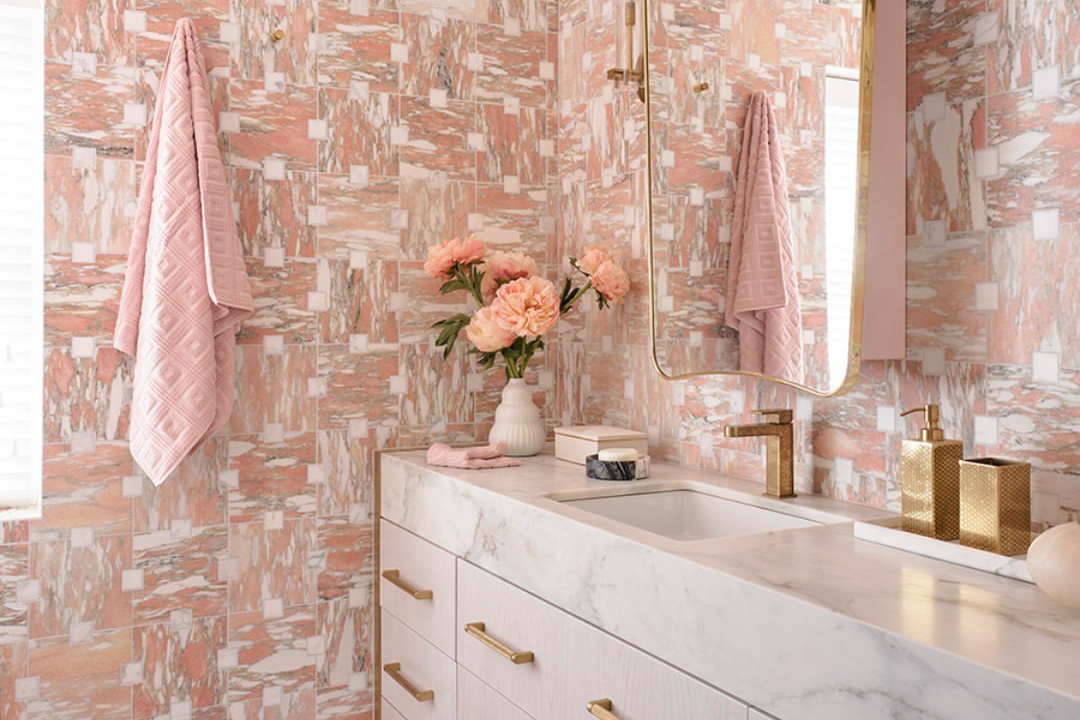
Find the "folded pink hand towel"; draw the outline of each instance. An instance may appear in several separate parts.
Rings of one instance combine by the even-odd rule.
[[[235,336],[240,324],[253,310],[244,263],[232,216],[231,203],[218,144],[204,61],[192,20],[178,21],[160,81],[114,340],[114,347],[136,358],[130,433],[131,454],[155,484],[160,484],[184,458],[224,425],[232,410]]]
[[[765,374],[801,383],[803,378],[802,318],[795,267],[785,167],[780,149],[777,124],[766,93],[758,90],[752,96],[744,126],[734,203],[735,208],[728,269],[725,323],[739,331],[740,370]]]
[[[455,449],[444,443],[435,443],[427,451],[427,464],[467,469],[479,469],[520,466],[520,460],[503,457],[506,449],[506,444],[501,442],[485,446],[459,449]]]

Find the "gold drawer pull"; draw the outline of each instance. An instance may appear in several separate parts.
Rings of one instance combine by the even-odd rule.
[[[535,655],[530,651],[514,651],[485,632],[485,622],[475,622],[464,625],[465,632],[515,664],[532,663]]]
[[[434,690],[429,690],[419,691],[401,672],[401,667],[400,663],[392,663],[384,665],[384,671],[418,702],[427,702],[433,700],[434,696]]]
[[[610,699],[605,698],[588,702],[586,707],[589,713],[602,720],[620,720],[620,718],[612,712],[613,703]]]
[[[419,589],[404,580],[401,579],[399,570],[393,569],[384,571],[381,576],[417,600],[425,600],[432,599],[433,595],[433,591],[428,589]]]

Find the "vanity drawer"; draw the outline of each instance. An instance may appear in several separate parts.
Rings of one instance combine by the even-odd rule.
[[[383,699],[388,702],[407,720],[454,720],[456,716],[456,667],[454,661],[384,610],[381,614],[381,660],[383,664],[381,682]]]
[[[455,556],[383,519],[380,523],[380,599],[381,606],[452,658],[455,654]]]
[[[458,717],[462,720],[534,720],[523,711],[464,668],[458,665]]]
[[[566,635],[566,615],[549,604],[466,562],[458,561],[458,663],[532,717],[548,718],[557,698],[564,692],[565,668],[569,647]]]
[[[576,632],[581,650],[572,656],[568,682],[562,705],[556,714],[561,720],[656,720],[747,720],[748,705],[593,627],[575,619],[581,625]]]

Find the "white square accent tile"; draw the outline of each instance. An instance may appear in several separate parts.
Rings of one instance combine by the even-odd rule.
[[[367,81],[351,80],[349,86],[347,96],[349,100],[360,102],[367,102],[370,95],[370,85]]]
[[[923,121],[928,123],[937,121],[943,119],[946,114],[946,94],[942,92],[928,94],[924,97],[921,104],[922,116]]]
[[[1032,85],[1033,99],[1038,100],[1053,98],[1059,96],[1060,92],[1060,72],[1057,66],[1042,68],[1034,70],[1032,74]]]
[[[1060,381],[1059,354],[1055,352],[1043,352],[1035,351],[1032,356],[1032,379],[1035,382],[1048,383],[1054,384]]]
[[[974,418],[974,440],[976,444],[994,446],[998,444],[999,439],[998,422],[998,418],[989,416],[976,415]]]
[[[283,699],[283,689],[279,686],[271,685],[262,689],[262,707],[275,707],[280,706]]]
[[[189,518],[173,518],[170,524],[170,534],[172,538],[177,539],[190,537],[192,533],[192,520]]]
[[[688,267],[688,273],[691,278],[698,278],[703,277],[704,271],[704,263],[700,260],[690,260]]]
[[[313,140],[326,140],[328,136],[328,125],[326,120],[322,119],[309,119],[307,122],[307,131],[308,139]]]
[[[121,684],[126,686],[142,684],[143,680],[143,662],[132,662],[121,665]]]
[[[140,568],[123,569],[121,578],[122,584],[122,591],[130,591],[143,589],[144,585],[144,570]]]
[[[408,63],[408,46],[403,43],[391,43],[391,60],[396,63],[403,64]]]
[[[282,355],[284,348],[284,336],[280,335],[266,335],[263,339],[263,350],[265,355]]]
[[[241,41],[241,29],[239,23],[227,22],[220,22],[219,26],[218,35],[219,40],[224,43],[235,43]]]
[[[14,699],[18,702],[27,702],[37,700],[40,696],[40,677],[36,676],[33,677],[19,678],[15,680],[14,687]]]
[[[237,558],[217,558],[217,576],[219,580],[229,581],[234,579],[238,576],[239,570],[239,562]]]
[[[407,144],[409,140],[409,130],[408,126],[402,125],[392,126],[390,132],[390,146],[401,146]]]
[[[503,34],[510,37],[517,37],[521,35],[521,22],[519,18],[504,18]]]
[[[759,54],[753,53],[749,53],[746,60],[749,67],[753,70],[757,70],[761,68],[761,58]]]
[[[777,91],[774,94],[774,104],[777,109],[782,109],[787,107],[787,95],[785,92]]]
[[[141,497],[143,494],[143,477],[136,475],[124,476],[122,480],[122,497],[127,498]]]
[[[691,206],[697,206],[699,207],[704,205],[705,199],[704,188],[692,187],[689,191],[689,202]]]
[[[350,588],[348,595],[348,607],[353,609],[366,607],[368,605],[369,595],[368,589],[365,587],[360,587],[356,588]]]
[[[448,95],[446,90],[442,88],[432,88],[429,93],[429,103],[432,108],[445,108],[448,104]]]
[[[671,168],[675,167],[676,162],[675,151],[668,149],[664,149],[661,154],[661,167]]]
[[[786,26],[781,23],[775,23],[774,30],[774,36],[778,39],[782,39],[786,38]]]
[[[349,352],[355,354],[363,354],[368,352],[369,348],[369,339],[367,334],[351,334],[349,337]]]
[[[853,484],[854,476],[854,464],[851,459],[841,458],[835,460],[834,474],[835,473],[834,479],[837,484],[841,486],[849,486]]]
[[[308,484],[322,484],[326,482],[325,473],[322,464],[308,464],[306,468]]]
[[[191,610],[174,610],[169,613],[169,624],[171,630],[180,632],[188,630],[193,626],[193,614]]]
[[[944,374],[946,368],[945,353],[945,348],[923,348],[922,353],[922,371],[924,375],[935,376]]]
[[[548,61],[541,61],[539,64],[539,78],[545,80],[555,80],[555,63]]]
[[[999,150],[995,147],[975,151],[975,176],[980,179],[991,178],[997,176],[999,172]]]
[[[368,16],[370,13],[370,7],[369,0],[350,0],[349,5],[349,12],[354,15],[361,16]]]
[[[485,149],[485,143],[483,134],[476,132],[471,132],[467,134],[467,143],[470,150],[481,151]]]
[[[239,470],[233,469],[220,469],[217,473],[217,478],[219,486],[228,489],[235,489],[239,487]]]
[[[407,377],[404,375],[394,375],[389,378],[389,390],[391,394],[400,395],[404,395],[408,389]]]
[[[328,293],[316,291],[307,292],[307,309],[311,312],[322,312],[327,311],[329,306],[328,297]]]
[[[369,676],[367,672],[358,672],[356,673],[350,673],[348,680],[348,689],[350,692],[357,693],[368,691],[370,684]]]
[[[977,311],[997,311],[999,308],[999,284],[995,282],[988,282],[975,284],[975,306]]]
[[[96,342],[94,337],[73,337],[71,340],[71,355],[75,358],[93,358],[95,354]]]
[[[1038,240],[1057,240],[1060,234],[1060,211],[1056,208],[1036,210],[1032,214],[1033,239]]]
[[[809,62],[800,62],[800,77],[807,78],[812,77],[813,73],[813,65]]]
[[[285,252],[284,248],[278,247],[269,247],[264,249],[263,254],[263,266],[267,268],[281,268],[285,266]]]
[[[278,72],[266,71],[263,80],[264,90],[269,93],[284,93],[286,84],[284,73]]]
[[[367,439],[369,435],[369,425],[367,420],[362,418],[354,418],[349,420],[348,431],[349,437],[353,439]]]
[[[361,186],[367,186],[369,183],[369,167],[365,165],[349,165],[349,182],[354,185]]]
[[[282,598],[268,598],[263,600],[262,605],[262,610],[264,619],[274,619],[283,617],[284,613],[284,606]]]
[[[517,97],[509,96],[505,96],[503,99],[503,108],[504,114],[513,115],[518,115],[520,112],[520,102]]]
[[[946,245],[947,231],[945,222],[940,220],[933,220],[923,222],[923,237],[925,244],[929,247],[938,248],[942,248]]]
[[[286,164],[284,160],[276,158],[266,158],[263,163],[263,174],[264,180],[273,181],[286,180]]]
[[[124,124],[142,127],[147,124],[147,108],[145,104],[139,103],[125,103],[123,110],[123,122]]]
[[[137,33],[146,32],[147,26],[147,14],[145,11],[133,10],[125,10],[123,16],[123,27],[126,32],[133,32]]]
[[[369,263],[368,254],[366,250],[351,250],[349,257],[349,267],[350,271],[366,271]]]
[[[390,293],[390,309],[394,312],[403,312],[409,309],[409,298],[408,293],[398,291]]]
[[[170,704],[170,711],[169,720],[191,720],[192,714],[192,703],[189,701],[172,701]]]
[[[236,648],[226,648],[217,651],[217,664],[219,669],[227,669],[239,666],[239,650]]]
[[[660,11],[661,19],[666,22],[673,22],[676,16],[675,9],[675,5],[671,3],[660,3]]]
[[[475,232],[483,230],[485,225],[485,216],[481,213],[467,213],[467,230]]]
[[[327,225],[327,210],[325,206],[319,205],[312,205],[308,207],[307,216],[307,224],[312,227],[322,227]]]
[[[283,441],[284,437],[284,425],[281,423],[266,423],[261,434],[262,441],[268,443],[279,443]]]
[[[69,631],[69,643],[74,644],[85,643],[93,640],[95,627],[93,621],[86,621],[82,622],[73,622]]]
[[[85,242],[73,242],[71,245],[71,262],[74,264],[96,264],[96,250],[93,243]]]
[[[484,57],[482,53],[476,52],[469,52],[466,61],[468,70],[476,72],[482,71],[484,67]]]
[[[264,531],[278,531],[284,529],[284,512],[280,510],[266,511],[263,517]]]
[[[94,531],[93,527],[86,526],[72,528],[70,532],[70,542],[72,548],[85,548],[89,547],[93,544],[94,536]]]
[[[878,431],[883,432],[891,433],[896,431],[897,419],[897,408],[894,406],[878,406],[876,410],[876,426]]]
[[[96,438],[94,432],[84,431],[71,433],[69,442],[72,453],[93,453],[96,447]]]
[[[813,398],[799,394],[796,399],[795,415],[795,419],[800,422],[812,422],[813,418]]]
[[[394,229],[399,230],[407,228],[409,224],[409,211],[401,209],[393,209],[391,212],[391,228]]]
[[[38,578],[31,580],[24,580],[16,582],[16,601],[22,603],[32,603],[41,600],[41,582]]]
[[[997,11],[982,12],[975,16],[973,31],[974,43],[976,46],[995,42],[998,38],[1000,25],[999,20],[999,14]]]
[[[307,655],[320,655],[325,653],[325,638],[321,635],[314,636],[306,637],[305,644]]]
[[[816,335],[814,330],[810,329],[805,329],[802,333],[802,341],[804,345],[813,346],[816,342]]]
[[[691,330],[688,334],[688,346],[694,348],[698,348],[703,345],[704,335],[703,331],[697,330]]]
[[[72,148],[72,167],[75,169],[92,169],[96,166],[97,158],[97,152],[95,148],[91,147],[81,147],[77,146]]]
[[[519,176],[508,175],[504,177],[503,186],[504,193],[511,195],[515,195],[520,194],[521,190]]]
[[[95,75],[97,71],[97,55],[94,53],[74,52],[72,55],[72,73],[76,75]]]
[[[240,133],[240,114],[232,112],[219,112],[219,132],[227,134]]]

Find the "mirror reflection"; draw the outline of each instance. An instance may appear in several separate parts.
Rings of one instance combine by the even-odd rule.
[[[862,3],[840,0],[675,0],[650,4],[649,73],[653,221],[652,244],[656,351],[661,369],[670,376],[707,372],[751,372],[795,383],[825,394],[841,386],[849,370],[857,235],[859,123]]]

